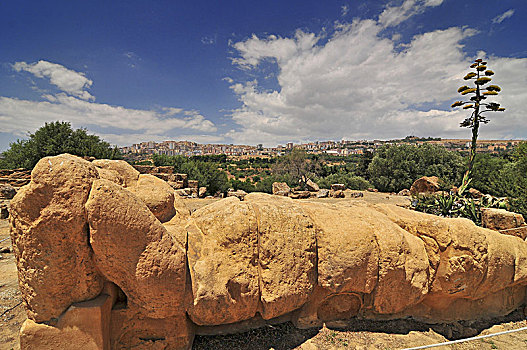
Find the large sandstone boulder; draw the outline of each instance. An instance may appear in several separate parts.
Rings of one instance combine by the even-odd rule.
[[[270,319],[292,311],[296,309],[306,302],[316,283],[316,236],[313,222],[297,203],[289,198],[284,198],[258,193],[247,195],[245,199],[253,206],[258,221],[260,286],[262,307],[261,314],[264,319]]]
[[[139,178],[139,172],[132,166],[126,162],[122,160],[110,160],[103,159],[99,160],[95,160],[91,163],[96,166],[100,176],[100,178],[106,179],[119,184],[124,187],[128,187],[132,186],[136,184]]]
[[[489,315],[505,314],[518,307],[526,288],[517,289],[513,286],[527,284],[527,245],[519,238],[503,235],[498,232],[477,227],[469,219],[445,219],[432,215],[410,211],[395,206],[378,205],[377,208],[403,229],[421,239],[424,243],[430,266],[430,292],[423,301],[424,304],[409,312],[422,318],[449,321],[482,317],[486,311]],[[509,301],[503,305],[495,301],[506,296],[510,295]],[[460,309],[451,309],[455,303]],[[486,305],[486,300],[490,300]]]
[[[93,183],[99,176],[94,164],[75,156],[65,154],[54,157],[47,157],[40,160],[32,171],[32,179],[29,185],[21,188],[11,202],[11,219],[13,246],[19,272],[19,287],[28,311],[28,317],[35,322],[48,321],[57,317],[73,303],[94,298],[102,291],[103,279],[94,263],[93,253],[88,244],[89,239],[87,218],[84,206],[88,198]]]
[[[482,219],[482,226],[494,230],[496,230],[504,234],[515,236],[525,240],[527,237],[527,225],[522,215],[517,213],[510,212],[503,209],[485,208],[482,211],[481,221]]]
[[[186,276],[185,249],[161,224],[142,201],[131,192],[107,180],[102,179],[94,181],[86,207],[90,231],[90,244],[94,253],[94,260],[98,269],[106,278],[119,286],[127,296],[128,302],[138,306],[151,318],[162,318],[181,314],[184,304]]]
[[[272,185],[272,191],[273,195],[288,196],[291,192],[291,188],[284,182],[274,182]]]
[[[252,317],[257,313],[259,301],[258,226],[256,215],[251,205],[241,201],[235,197],[230,197],[197,210],[193,215],[187,227],[188,237],[188,261],[192,284],[193,302],[189,307],[189,314],[193,321],[201,325],[216,325],[241,321]]]
[[[253,193],[246,195],[243,201],[231,196],[191,212],[180,200],[172,198],[173,216],[163,224],[156,217],[152,199],[140,192],[162,188],[161,197],[170,189],[147,176],[139,177],[126,186],[101,177],[110,175],[93,164],[68,154],[43,159],[33,171],[32,181],[13,198],[11,226],[22,296],[28,308],[29,319],[21,329],[21,344],[28,349],[52,348],[67,349],[72,342],[81,347],[99,349],[114,348],[157,348],[190,349],[194,335],[238,331],[273,322],[292,320],[298,327],[321,326],[323,322],[352,318],[393,319],[410,317],[434,323],[485,318],[506,315],[525,303],[527,279],[527,243],[520,238],[476,226],[467,219],[447,219],[390,205],[370,205],[358,200],[326,203]],[[487,226],[509,227],[488,213]]]
[[[153,175],[147,174],[141,174],[134,186],[128,187],[128,189],[138,197],[142,202],[146,204],[149,209],[159,221],[164,222],[169,221],[176,213],[174,205],[174,202],[176,198],[175,193],[171,186],[166,182]]]
[[[424,176],[416,180],[415,180],[410,189],[410,194],[415,195],[421,193],[432,193],[436,192],[440,190],[440,179],[435,176],[428,177]]]
[[[314,192],[318,192],[320,189],[320,187],[314,182],[310,179],[307,179],[306,184],[306,189],[309,191]]]

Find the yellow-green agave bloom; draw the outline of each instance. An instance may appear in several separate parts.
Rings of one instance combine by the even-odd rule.
[[[498,108],[497,111],[505,111],[505,108]]]
[[[492,80],[491,78],[487,77],[481,77],[477,79],[476,78],[475,84],[480,85],[486,84],[487,83]]]
[[[494,75],[494,72],[491,70],[486,70],[485,73],[486,76],[490,76]]]
[[[473,72],[471,72],[467,74],[464,78],[464,80],[467,80],[477,76],[477,74]]]
[[[465,85],[466,86],[461,86],[458,90],[459,93],[463,92],[465,90],[469,89],[469,87]]]
[[[461,92],[462,95],[465,95],[469,93],[476,92],[477,89],[473,88],[469,88],[471,89],[467,89]]]
[[[486,89],[486,90],[491,91],[495,91],[500,92],[501,90],[501,88],[499,86],[495,85],[489,85]]]
[[[463,108],[463,109],[467,109],[474,108],[474,105],[470,104],[469,105],[465,105]]]
[[[478,63],[474,63],[470,65],[470,68],[474,68],[478,66]]]
[[[498,95],[498,92],[494,91],[487,91],[482,93],[484,94],[482,95]]]
[[[462,105],[465,103],[462,101],[458,101],[454,102],[451,106],[451,108],[454,108]]]
[[[483,71],[487,69],[488,68],[484,65],[481,65],[477,67],[478,72],[479,71]]]

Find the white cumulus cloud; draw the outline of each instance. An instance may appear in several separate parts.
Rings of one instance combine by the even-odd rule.
[[[22,138],[27,137],[27,131],[32,132],[40,127],[46,122],[51,122],[59,120],[71,122],[74,127],[89,126],[89,129],[96,128],[101,131],[95,132],[107,141],[121,145],[129,145],[140,141],[149,140],[173,139],[183,136],[190,140],[201,140],[211,136],[206,134],[217,132],[216,126],[197,111],[190,111],[179,108],[162,108],[158,110],[148,110],[134,109],[91,102],[61,93],[54,96],[50,95],[46,96],[47,101],[32,101],[0,96],[0,123],[3,127],[2,132],[10,133]]]
[[[39,78],[48,78],[51,83],[61,90],[69,94],[85,100],[92,100],[95,98],[85,90],[90,88],[93,82],[82,73],[71,70],[59,64],[49,62],[47,61],[41,60],[35,63],[17,62],[13,65],[13,69],[18,72],[22,71],[26,71]]]
[[[350,25],[338,25],[331,37],[322,40],[314,33],[299,31],[292,38],[271,36],[261,38],[254,36],[233,45],[240,55],[233,60],[234,65],[257,72],[262,60],[273,60],[277,67],[277,89],[263,88],[252,73],[250,80],[231,83],[231,88],[242,105],[231,114],[237,126],[226,135],[241,143],[264,143],[268,145],[290,141],[304,141],[320,139],[350,139],[403,137],[411,134],[424,136],[451,137],[469,137],[468,130],[460,128],[459,124],[466,116],[466,111],[451,111],[450,104],[458,98],[456,89],[464,83],[462,79],[473,59],[464,55],[462,40],[474,34],[474,30],[455,27],[417,35],[400,50],[393,41],[381,36],[385,24],[370,20],[356,20]],[[490,117],[492,122],[481,129],[482,137],[516,137],[527,134],[527,123],[521,123],[523,115],[518,101],[525,101],[527,88],[527,59],[489,57],[489,65],[496,73],[493,80],[503,88],[503,95],[497,99],[508,109],[505,113]],[[436,5],[441,1],[428,1],[429,6]]]

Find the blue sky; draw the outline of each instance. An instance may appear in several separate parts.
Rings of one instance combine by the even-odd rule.
[[[489,67],[495,71],[494,81],[504,89],[497,99],[508,111],[491,117],[491,123],[482,127],[481,138],[527,138],[527,124],[524,111],[527,100],[527,77],[526,0],[456,1],[452,0],[346,1],[144,1],[6,1],[0,2],[0,150],[6,149],[10,142],[26,136],[48,121],[61,120],[70,121],[74,127],[83,127],[114,144],[125,145],[150,140],[191,140],[202,142],[276,145],[290,141],[299,142],[318,140],[393,138],[409,135],[468,138],[471,132],[458,126],[466,115],[449,107],[457,98],[457,89],[472,60],[479,56],[489,60]]]

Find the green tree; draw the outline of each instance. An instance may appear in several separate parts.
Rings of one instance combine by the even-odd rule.
[[[85,129],[79,129],[73,130],[69,122],[63,122],[57,121],[55,122],[47,123],[29,136],[28,140],[18,140],[10,145],[9,149],[1,154],[3,159],[0,159],[0,168],[33,168],[40,159],[47,156],[52,156],[64,153],[68,153],[80,156],[91,156],[101,159],[121,159],[121,154],[117,148],[102,140],[97,135],[89,135]]]
[[[484,103],[482,101],[486,100],[488,96],[497,95],[502,89],[496,85],[490,85],[485,88],[486,91],[483,91],[483,87],[493,79],[489,77],[495,74],[492,70],[487,69],[487,63],[480,59],[476,59],[474,63],[469,67],[475,70],[465,75],[464,80],[473,81],[475,87],[470,87],[466,85],[459,87],[458,92],[462,95],[470,95],[470,101],[457,101],[452,104],[452,108],[463,106],[463,109],[472,109],[472,114],[461,123],[461,127],[466,127],[472,129],[472,135],[469,159],[468,168],[463,178],[462,184],[460,187],[460,195],[468,185],[471,180],[476,152],[476,148],[479,129],[481,123],[487,124],[489,120],[481,114],[492,111],[503,111],[506,109],[501,107],[499,103],[491,102]]]
[[[229,186],[229,182],[226,173],[223,171],[219,170],[217,164],[215,163],[191,160],[189,159],[187,162],[183,163],[177,171],[188,174],[189,179],[198,180],[200,186],[207,186],[207,193],[212,195],[218,192],[226,192]]]
[[[463,159],[458,153],[448,151],[444,148],[439,146],[429,144],[425,144],[417,146],[402,144],[404,145],[387,145],[380,148],[376,153],[368,168],[369,180],[375,187],[381,191],[390,192],[397,192],[405,188],[409,188],[415,180],[423,176],[436,176],[443,180],[446,185],[450,185],[461,179],[463,168]]]
[[[279,158],[272,168],[273,174],[285,178],[290,186],[296,186],[300,184],[303,188],[308,178],[314,178],[321,169],[322,165],[318,157],[312,157],[311,160],[306,151],[296,148],[288,154]]]

